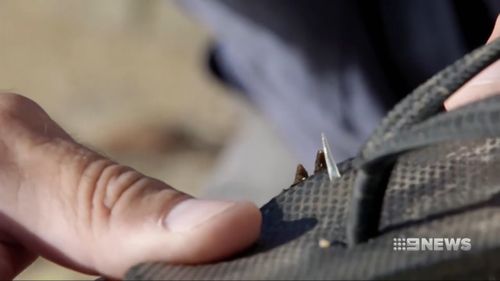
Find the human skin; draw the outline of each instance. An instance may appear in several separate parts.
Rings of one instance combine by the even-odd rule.
[[[87,273],[103,275],[120,279],[129,267],[144,261],[163,261],[179,263],[200,263],[216,260],[236,252],[248,246],[257,238],[260,231],[261,214],[253,203],[197,200],[174,189],[165,183],[145,176],[131,168],[118,164],[79,144],[60,127],[34,102],[22,96],[14,94],[0,94],[0,279],[11,279],[40,255],[70,268]]]
[[[59,126],[34,102],[20,95],[0,93],[0,279],[12,279],[40,255],[68,267],[85,273],[98,274],[119,279],[131,265],[147,261],[164,261],[174,263],[202,263],[224,258],[247,247],[257,239],[261,225],[261,216],[257,206],[248,202],[209,201],[195,199],[174,189],[165,183],[143,175],[129,167],[118,164],[78,143]],[[448,99],[445,103],[446,110],[452,110],[465,104],[500,92],[500,61],[478,75]],[[494,30],[489,40],[500,36],[500,21],[498,18]]]
[[[495,95],[500,93],[500,60],[498,60],[472,79],[445,101],[444,105],[447,110],[452,110],[469,103],[475,101]],[[487,42],[488,43],[497,38],[500,37],[500,16],[498,16],[494,28]]]

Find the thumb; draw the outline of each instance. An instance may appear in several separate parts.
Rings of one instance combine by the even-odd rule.
[[[465,84],[445,101],[444,105],[447,110],[451,110],[472,102],[495,95],[500,94],[500,60],[491,65],[481,72],[475,77]],[[498,16],[494,28],[487,42],[488,43],[500,37],[500,16]]]
[[[41,255],[68,267],[89,273],[97,273],[120,279],[129,267],[145,261],[164,261],[174,263],[200,263],[220,259],[243,249],[253,243],[260,231],[261,216],[259,210],[250,202],[211,201],[195,199],[174,189],[162,182],[146,176],[128,167],[116,163],[77,143],[46,115],[40,107],[28,99],[14,95],[1,95],[0,100],[0,148],[2,156],[0,160],[0,237],[10,237],[3,242],[22,245],[32,253]]]

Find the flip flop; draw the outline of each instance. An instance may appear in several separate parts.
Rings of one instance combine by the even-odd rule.
[[[192,266],[174,265],[158,262],[140,264],[132,268],[125,277],[130,280],[201,279],[229,280],[286,279],[308,280],[329,279],[485,279],[500,278],[500,171],[500,97],[488,98],[446,113],[443,107],[444,100],[480,71],[500,58],[500,38],[471,53],[437,74],[410,94],[391,111],[364,146],[358,156],[338,165],[341,177],[330,179],[321,153],[314,174],[308,178],[302,167],[298,169],[297,183],[284,191],[262,207],[263,225],[260,237],[254,246],[238,256],[217,263]]]

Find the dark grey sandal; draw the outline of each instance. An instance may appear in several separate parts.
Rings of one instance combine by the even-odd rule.
[[[213,264],[194,266],[170,265],[163,263],[147,263],[136,266],[127,273],[127,279],[151,280],[156,279],[228,279],[232,280],[283,279],[495,279],[500,277],[500,165],[500,97],[489,98],[450,112],[444,112],[442,104],[446,98],[483,69],[500,58],[500,38],[471,53],[439,73],[414,91],[391,111],[363,148],[360,155],[339,165],[341,177],[330,180],[321,162],[314,174],[284,191],[261,208],[263,216],[263,227],[261,235],[255,246],[237,257]],[[299,169],[299,180],[304,175]]]

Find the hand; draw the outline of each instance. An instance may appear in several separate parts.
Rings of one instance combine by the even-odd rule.
[[[163,261],[177,263],[196,263],[212,261],[232,254],[250,245],[260,233],[261,215],[255,205],[247,202],[225,202],[198,200],[180,192],[160,181],[147,177],[128,167],[120,165],[77,143],[44,112],[36,103],[22,96],[13,94],[0,94],[0,279],[13,278],[39,255],[73,269],[90,274],[100,274],[114,278],[122,278],[128,268],[138,263],[148,261]]]
[[[488,67],[464,85],[449,98],[445,101],[444,105],[447,110],[452,110],[469,103],[491,96],[500,94],[500,60],[499,60]],[[498,16],[493,31],[488,40],[490,42],[500,36],[500,16]]]

